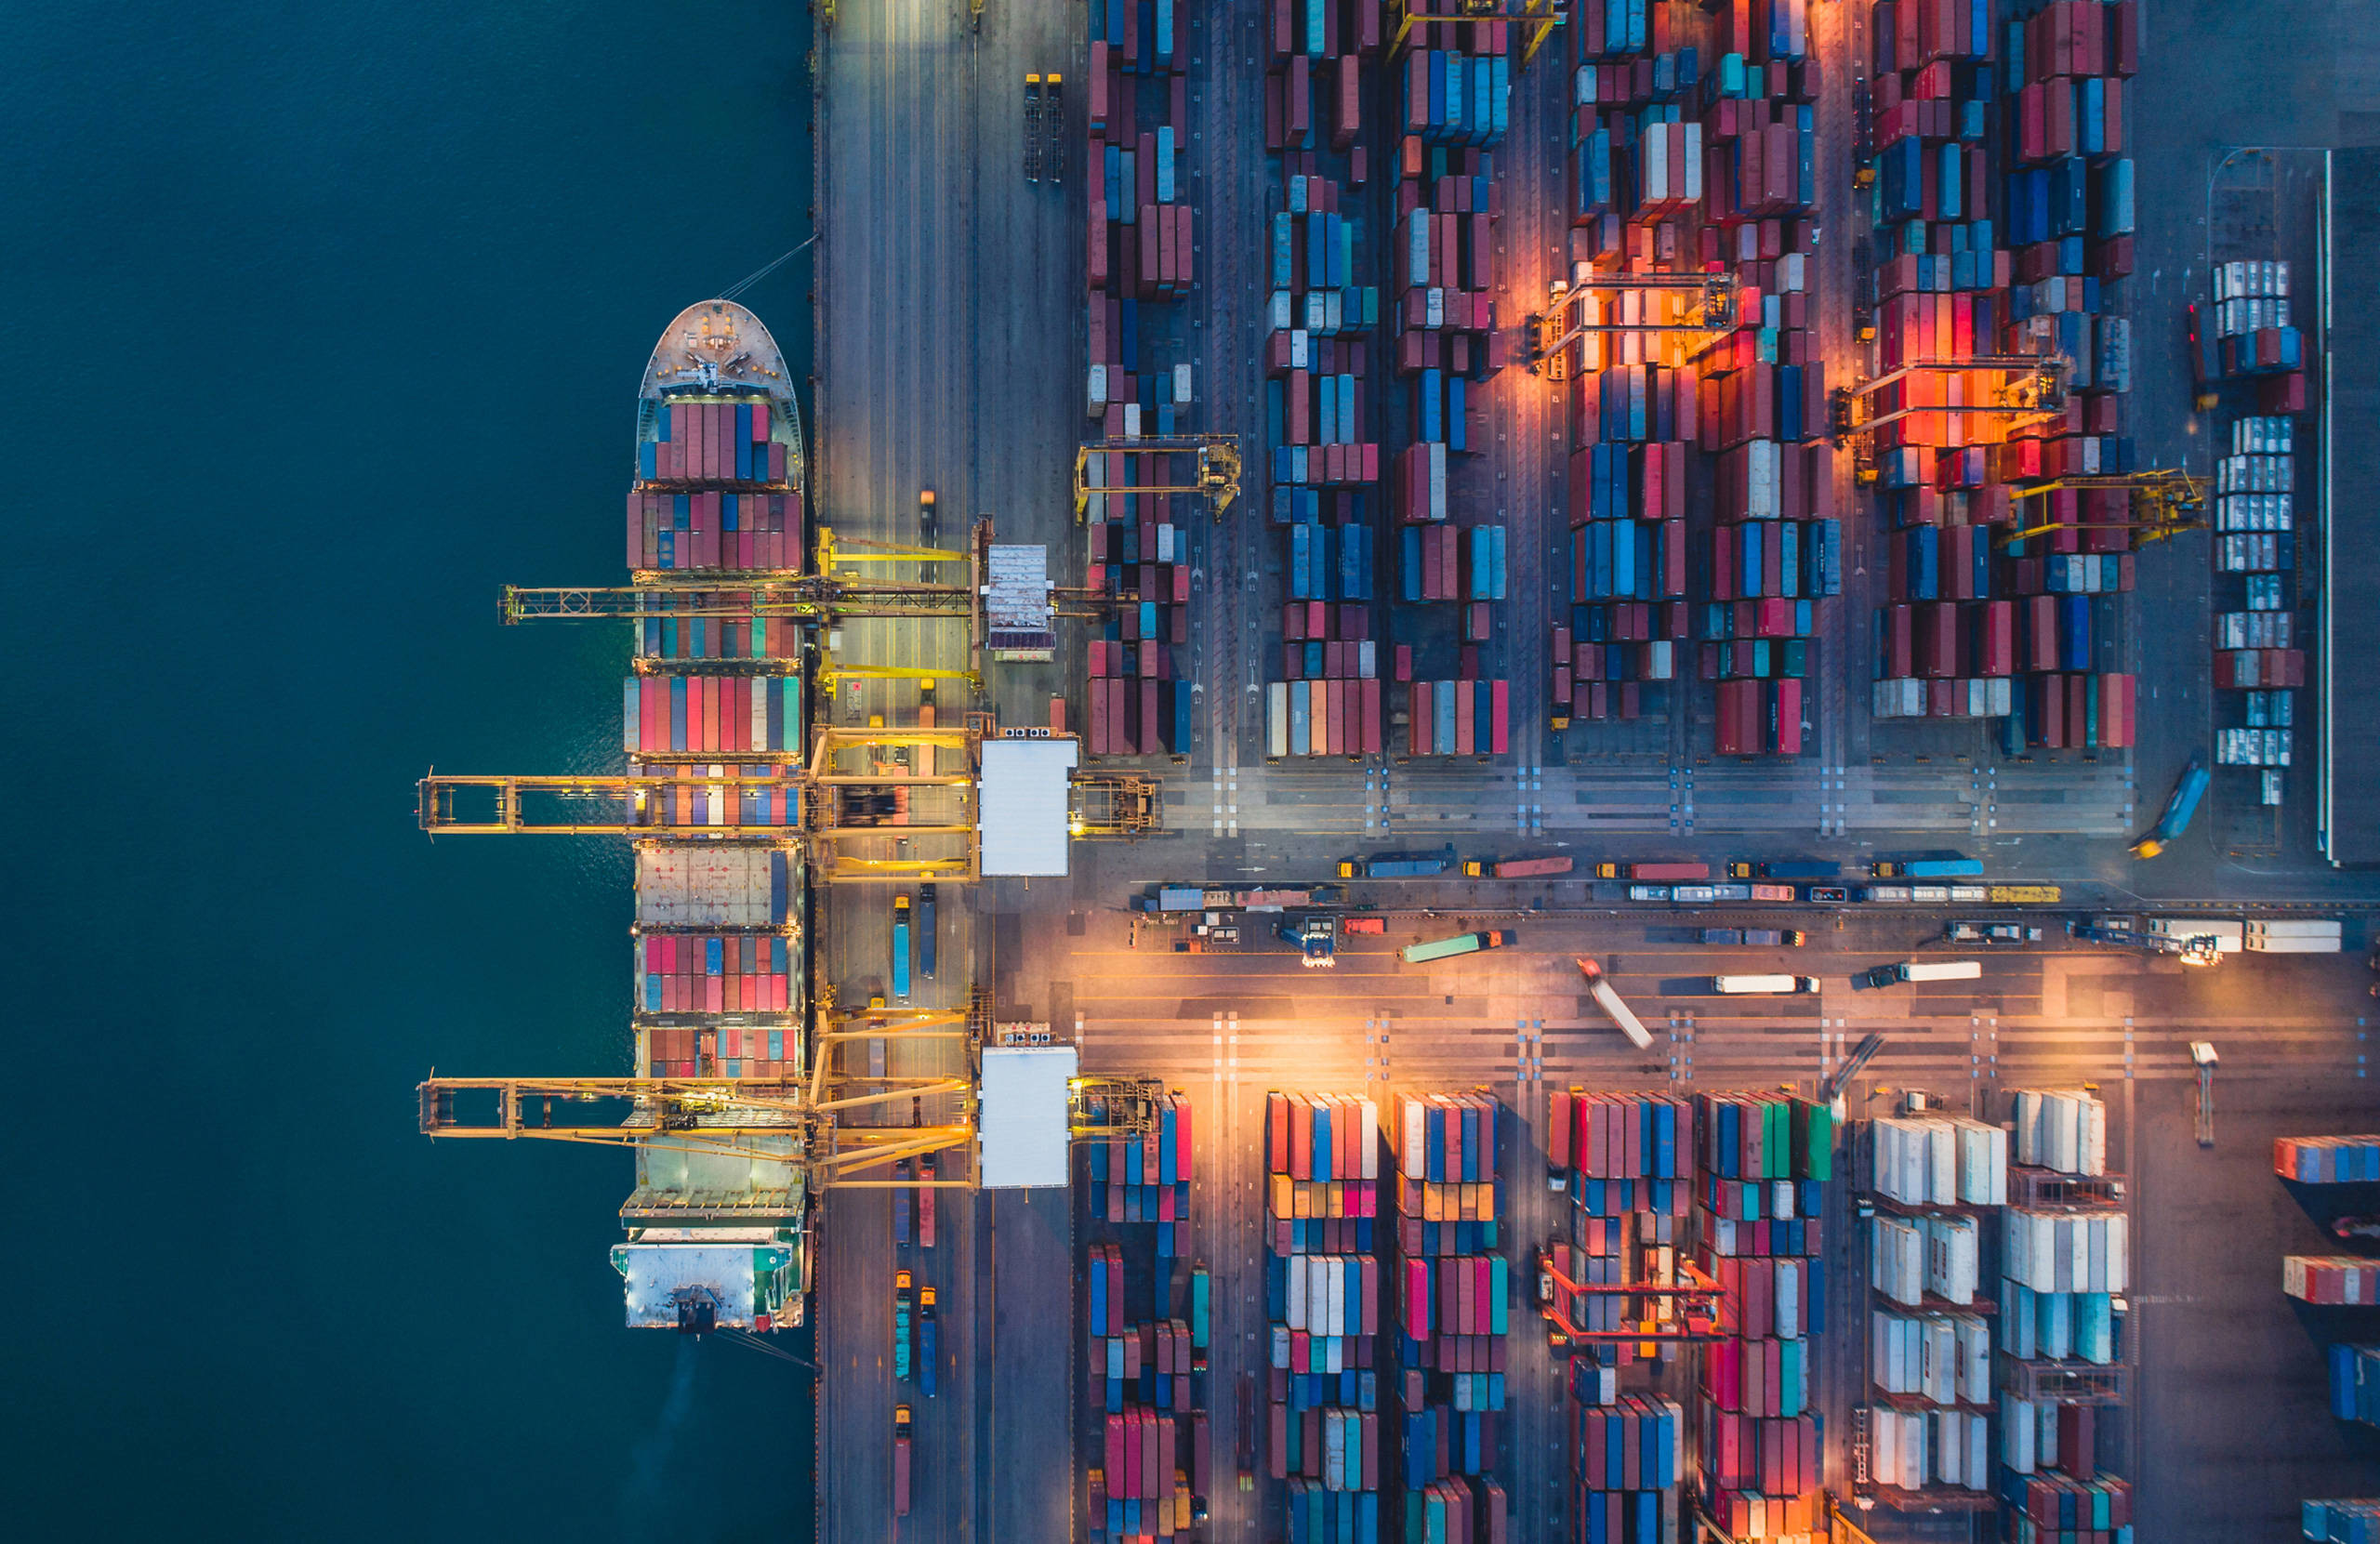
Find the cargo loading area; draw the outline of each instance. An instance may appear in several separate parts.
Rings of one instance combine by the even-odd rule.
[[[816,358],[808,382],[715,380],[735,350],[694,307],[654,357],[625,536],[636,662],[621,693],[623,778],[452,779],[435,830],[606,833],[636,843],[632,1105],[658,1112],[615,1255],[637,1325],[816,1335],[820,1538],[2219,1540],[2294,1537],[2307,1499],[2380,1495],[2380,1359],[2362,1295],[2380,1159],[2318,1140],[2380,1131],[2366,1061],[2379,891],[2360,793],[2373,350],[2348,286],[2380,213],[2370,152],[2255,149],[2380,137],[2380,39],[2346,6],[2172,16],[2123,0],[1590,0],[1442,13],[1378,0],[1105,0],[1042,7],[839,4],[818,14]]]

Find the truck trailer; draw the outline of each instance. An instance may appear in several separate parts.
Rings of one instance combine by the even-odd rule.
[[[1373,859],[1346,861],[1340,864],[1339,874],[1342,878],[1404,878],[1430,877],[1445,873],[1455,863],[1453,847],[1449,844],[1435,855],[1403,854],[1386,855]]]
[[[1514,934],[1508,930],[1486,930],[1408,945],[1401,953],[1406,963],[1422,963],[1503,947],[1511,944]]]
[[[1468,860],[1461,864],[1464,875],[1471,878],[1490,877],[1501,878],[1513,878],[1559,876],[1570,873],[1575,864],[1567,855],[1500,861]]]
[[[912,1427],[910,1406],[899,1404],[894,1410],[892,1470],[893,1473],[893,1511],[896,1518],[907,1515],[910,1510],[911,1439]]]
[[[1973,960],[1950,960],[1947,961],[1907,961],[1877,967],[1865,972],[1858,979],[1870,987],[1879,987],[1904,983],[1923,983],[1981,979],[1982,963]]]
[[[1597,1004],[1631,1041],[1640,1049],[1650,1049],[1653,1044],[1649,1032],[1610,984],[1598,963],[1591,957],[1577,957],[1575,961]]]

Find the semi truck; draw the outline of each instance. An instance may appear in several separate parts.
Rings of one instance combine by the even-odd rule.
[[[906,1003],[910,996],[912,901],[907,895],[899,895],[894,898],[892,940],[892,995],[895,1001]]]
[[[1466,877],[1478,878],[1515,878],[1560,876],[1570,873],[1575,864],[1567,855],[1502,861],[1471,860],[1463,862],[1462,872]]]
[[[1276,926],[1276,936],[1298,950],[1302,966],[1309,968],[1335,968],[1336,919],[1326,914],[1311,914],[1302,917],[1281,922]]]
[[[2186,831],[2210,784],[2211,776],[2200,759],[2194,757],[2175,784],[2154,828],[2131,848],[2132,857],[2144,860],[2157,856]]]
[[[2283,953],[2338,953],[2343,948],[2343,928],[2337,920],[2249,920],[2244,927],[2244,948],[2249,952]]]
[[[1650,1049],[1653,1043],[1650,1034],[1608,983],[1596,960],[1586,957],[1577,957],[1575,962],[1597,1004],[1631,1041],[1640,1049]]]
[[[1726,946],[1776,946],[1797,947],[1805,944],[1806,935],[1802,930],[1706,928],[1699,930],[1699,940],[1702,944]]]
[[[937,891],[933,883],[920,885],[917,913],[917,942],[919,972],[925,980],[935,978],[937,958]]]
[[[1708,881],[1712,877],[1708,864],[1686,862],[1648,862],[1628,864],[1604,863],[1596,865],[1596,874],[1599,878],[1613,879],[1624,878],[1635,882],[1667,883]]]
[[[1341,878],[1405,878],[1429,877],[1442,874],[1455,864],[1453,847],[1449,844],[1437,854],[1391,854],[1367,860],[1362,859],[1341,862],[1338,870]]]
[[[919,1381],[925,1397],[933,1397],[936,1392],[937,1337],[936,1315],[937,1289],[928,1285],[920,1293],[919,1332]]]
[[[912,1376],[912,1275],[908,1270],[896,1272],[893,1313],[894,1367],[896,1380],[908,1380]]]
[[[1191,1309],[1190,1325],[1194,1350],[1202,1352],[1210,1348],[1211,1317],[1210,1272],[1204,1261],[1194,1265],[1191,1279],[1190,1304]],[[1204,1490],[1204,1477],[1202,1473],[1199,1487]]]
[[[1718,975],[1712,978],[1712,991],[1721,995],[1808,995],[1820,991],[1819,978],[1781,974],[1760,974],[1756,975]]]
[[[1980,860],[1952,857],[1899,861],[1880,861],[1871,864],[1871,877],[1878,878],[1944,879],[1979,877],[1985,872]]]
[[[1403,948],[1402,958],[1408,964],[1429,962],[1503,947],[1514,940],[1510,930],[1488,930],[1456,935],[1450,938],[1416,944]]]
[[[1759,878],[1779,880],[1805,881],[1829,879],[1841,876],[1842,865],[1836,862],[1810,860],[1772,862],[1732,862],[1727,866],[1728,878],[1738,879]]]
[[[896,1405],[893,1414],[893,1510],[895,1517],[905,1517],[910,1511],[911,1443],[911,1410],[907,1405]]]
[[[927,1154],[919,1160],[922,1179],[928,1182],[917,1192],[917,1232],[920,1247],[932,1247],[935,1245],[936,1192],[932,1183],[938,1179],[938,1155]]]
[[[909,1246],[911,1235],[912,1191],[910,1187],[911,1163],[907,1158],[895,1161],[893,1176],[897,1185],[892,1194],[893,1236],[897,1247]]]
[[[1947,961],[1906,961],[1876,967],[1861,974],[1857,980],[1871,987],[1881,987],[1902,983],[1924,983],[1979,979],[1982,974],[1981,962],[1973,960],[1950,960]]]

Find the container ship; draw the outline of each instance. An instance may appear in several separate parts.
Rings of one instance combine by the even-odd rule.
[[[662,333],[640,385],[632,484],[627,496],[626,562],[639,587],[632,667],[623,693],[623,746],[631,776],[770,778],[802,760],[804,715],[799,633],[793,616],[770,614],[762,586],[804,569],[806,459],[795,389],[784,357],[760,319],[736,303],[716,298],[685,309]],[[634,1006],[636,1072],[650,1077],[735,1079],[764,1087],[797,1077],[804,1055],[806,878],[800,847],[786,838],[800,812],[786,787],[682,785],[640,796],[633,818],[653,833],[635,841]],[[767,1155],[797,1152],[800,1134],[770,1135],[765,1114],[739,1108],[735,1131],[707,1139],[698,1128],[638,1148],[637,1186],[620,1211],[628,1237],[613,1250],[632,1326],[765,1331],[800,1324],[811,1266],[803,1168]]]

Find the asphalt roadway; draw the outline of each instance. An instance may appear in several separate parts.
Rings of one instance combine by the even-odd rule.
[[[1192,756],[1164,772],[1169,838],[1130,849],[1078,846],[1068,879],[943,887],[943,970],[916,1003],[958,1001],[971,952],[1003,1016],[1044,1019],[1082,1044],[1088,1070],[1165,1076],[1200,1106],[1196,1232],[1217,1273],[1215,1455],[1229,1463],[1234,1374],[1259,1343],[1255,1115],[1265,1089],[1495,1088],[1516,1110],[1506,1230],[1516,1249],[1554,1224],[1547,1193],[1528,1181],[1547,1086],[1741,1088],[1808,1083],[1871,1027],[1894,1032],[1872,1087],[1926,1089],[1956,1106],[2020,1086],[2095,1080],[2108,1095],[2135,1182],[2136,1417],[2125,1431],[2145,1539],[2279,1537],[2299,1495],[2371,1492],[2374,1471],[2320,1410],[2315,1334],[2279,1298],[2276,1255],[2320,1237],[2268,1172],[2269,1134],[2373,1126],[2363,1062],[2364,975],[2347,960],[2231,960],[2214,972],[2066,948],[1996,959],[1977,992],[1848,992],[1847,970],[1911,950],[1940,918],[1818,916],[1792,969],[1828,981],[1817,996],[1733,1003],[1689,989],[1720,957],[1681,939],[1698,918],[1627,911],[1588,887],[1406,889],[1391,934],[1316,972],[1280,955],[1176,956],[1162,933],[1131,934],[1121,898],[1148,881],[1316,879],[1342,854],[1455,842],[1469,855],[1878,857],[1952,849],[1987,859],[1995,878],[2063,881],[2089,894],[2373,901],[2368,878],[2334,876],[2311,856],[2307,735],[2284,822],[2264,841],[2228,783],[2190,839],[2153,865],[2122,857],[2220,706],[2206,689],[2204,538],[2149,555],[2111,658],[2144,674],[2137,755],[2003,757],[1980,729],[1868,724],[1863,629],[1881,579],[1858,549],[1820,640],[1815,754],[1798,763],[1714,761],[1695,691],[1658,722],[1543,732],[1542,640],[1558,580],[1523,574],[1493,650],[1515,685],[1515,751],[1494,760],[1266,766],[1249,685],[1264,676],[1277,548],[1255,483],[1223,521],[1193,529],[1195,641],[1185,661],[1205,696]],[[818,363],[811,416],[818,518],[851,537],[915,539],[917,491],[937,489],[943,541],[987,513],[1005,540],[1050,543],[1055,575],[1078,572],[1066,470],[1082,437],[1081,11],[991,4],[976,33],[962,6],[845,6],[820,43]],[[1078,1528],[1082,1461],[1055,1451],[1081,1390],[1076,1315],[1054,1309],[1079,1260],[1076,1221],[1062,1196],[945,1197],[942,1242],[906,1261],[940,1292],[943,1366],[934,1401],[890,1378],[891,1225],[883,1192],[840,1191],[822,1208],[821,1537],[1051,1539]],[[2128,424],[2152,462],[2206,443],[2166,337],[2215,238],[2188,208],[2230,137],[2296,146],[2380,139],[2366,24],[2329,4],[2150,8],[2136,117],[2146,221],[2132,299],[2139,354]],[[1263,154],[1257,7],[1185,16],[1194,136],[1184,156],[1201,231],[1199,283],[1164,340],[1197,371],[1199,426],[1236,429],[1257,466],[1260,213],[1278,199],[1278,165]],[[1559,265],[1560,41],[1515,83],[1514,130],[1498,159],[1506,188],[1500,315],[1517,319]],[[1556,552],[1564,461],[1543,386],[1512,371],[1488,390],[1490,446],[1464,473],[1514,531],[1514,553]],[[1505,1471],[1526,1538],[1558,1530],[1554,1376],[1537,1337],[1516,1333]],[[890,894],[866,885],[821,903],[816,972],[850,1004],[883,988]],[[1068,76],[1067,182],[1028,186],[1021,176],[1020,79],[1028,69]],[[1038,723],[1082,675],[1079,638],[1067,628],[1053,665],[999,666],[987,694],[1007,721]],[[1387,951],[1537,901],[1508,955],[1407,970]],[[1641,1058],[1600,1024],[1568,961],[1596,953],[1666,1042]],[[844,658],[955,669],[949,628],[854,624]],[[1815,24],[1831,68],[1823,133],[1843,144],[1860,7],[1827,7]],[[2187,1135],[2188,1040],[2222,1048],[2218,1143],[2203,1152]],[[1840,1316],[1823,1387],[1838,1475],[1861,1348]],[[1822,235],[1827,357],[1846,357],[1848,221]],[[918,687],[877,680],[833,703],[836,721],[914,722]],[[891,1408],[917,1411],[915,1510],[889,1520]],[[1251,1537],[1277,1494],[1219,1486],[1210,1537]],[[951,1071],[947,1043],[889,1047],[893,1076]],[[2285,158],[2275,179],[2273,242],[2300,241]],[[1849,210],[1847,158],[1821,155],[1825,209]],[[2310,26],[2321,47],[2249,46]],[[1741,953],[1729,968],[1783,968],[1783,957]],[[2244,216],[2224,239],[2261,239]]]

